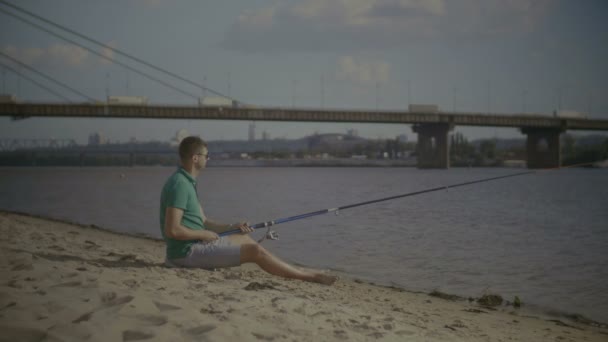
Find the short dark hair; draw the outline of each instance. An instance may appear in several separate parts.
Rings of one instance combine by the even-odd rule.
[[[183,161],[189,158],[200,151],[200,148],[207,147],[207,143],[198,136],[191,136],[184,138],[181,142],[179,147],[179,151],[180,159]]]

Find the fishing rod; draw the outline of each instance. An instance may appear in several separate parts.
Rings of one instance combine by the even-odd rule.
[[[513,177],[536,173],[544,171],[548,171],[594,164],[595,162],[584,163],[566,166],[514,173],[506,175],[487,178],[466,182],[451,185],[443,186],[397,195],[361,202],[334,208],[329,208],[293,216],[262,222],[248,226],[253,229],[268,228],[275,225],[312,217],[340,211],[357,207],[396,199],[414,196],[427,193],[450,189],[486,182]],[[220,237],[230,235],[237,233],[241,233],[241,229],[235,229],[219,233]],[[276,233],[268,230],[267,234],[269,239],[277,240]]]

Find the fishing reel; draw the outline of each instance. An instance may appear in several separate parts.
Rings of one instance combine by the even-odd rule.
[[[268,231],[266,235],[266,238],[272,240],[279,240],[279,237],[277,232],[275,231]]]
[[[262,243],[265,239],[272,240],[279,240],[279,237],[277,232],[275,231],[271,231],[269,225],[268,229],[263,237],[259,240],[258,239],[258,243]]]

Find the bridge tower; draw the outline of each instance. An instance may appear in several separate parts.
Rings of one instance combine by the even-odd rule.
[[[526,147],[527,157],[527,166],[531,169],[561,167],[561,158],[560,135],[564,130],[563,129],[547,128],[539,128],[525,127],[521,129],[522,133],[527,135]]]
[[[413,125],[412,130],[418,134],[417,152],[418,156],[418,168],[435,168],[446,169],[450,167],[449,152],[449,145],[448,132],[453,129],[453,125],[445,123],[434,123],[432,124],[417,124]]]

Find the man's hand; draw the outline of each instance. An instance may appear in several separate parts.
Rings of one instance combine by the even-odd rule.
[[[242,234],[246,234],[250,233],[254,231],[254,229],[250,227],[249,226],[247,222],[238,222],[240,223],[231,224],[231,229],[240,229]]]

